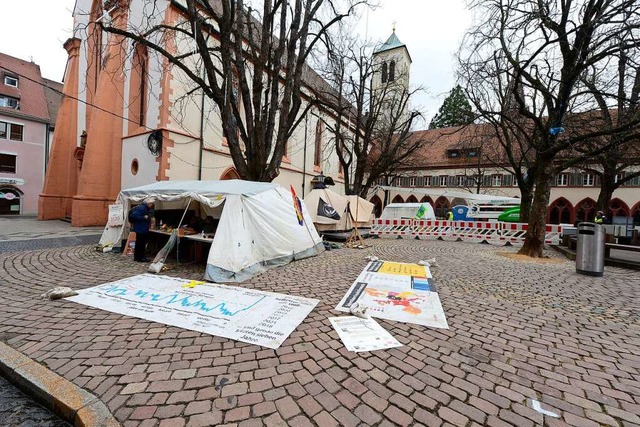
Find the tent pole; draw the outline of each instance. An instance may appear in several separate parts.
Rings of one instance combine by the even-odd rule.
[[[179,231],[183,221],[190,206],[190,204],[192,200],[192,198],[190,198],[180,221],[178,225],[178,238],[176,244],[176,262],[178,266],[179,264],[179,256],[180,238]]]

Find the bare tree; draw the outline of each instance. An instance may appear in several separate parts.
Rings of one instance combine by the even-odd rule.
[[[342,36],[342,44],[331,46],[325,66],[325,75],[336,91],[324,94],[323,106],[333,113],[334,119],[326,124],[332,138],[344,175],[346,193],[366,197],[369,190],[380,178],[391,179],[400,170],[414,165],[416,160],[414,155],[427,144],[421,132],[412,132],[422,120],[422,114],[411,107],[410,102],[414,95],[420,89],[410,89],[400,82],[409,77],[401,74],[403,70],[398,70],[394,79],[390,79],[381,85],[373,85],[373,78],[382,72],[372,55],[373,49],[360,45],[352,39]]]
[[[103,30],[124,36],[159,53],[184,74],[193,86],[187,93],[201,91],[217,105],[233,162],[243,180],[270,181],[277,177],[288,140],[315,102],[314,86],[324,84],[305,62],[320,40],[328,36],[328,30],[350,14],[357,6],[365,4],[368,0],[268,0],[256,1],[233,0],[213,1],[185,0],[181,2],[165,2],[179,9],[175,22],[166,23],[143,19],[141,27],[124,29],[101,23]],[[143,9],[157,11],[156,4],[159,0],[146,0],[148,6]]]
[[[640,134],[637,123],[640,112],[640,64],[638,60],[638,50],[630,51],[623,50],[611,59],[618,62],[616,72],[605,76],[587,72],[583,77],[585,84],[598,106],[597,113],[598,119],[594,122],[593,118],[589,117],[589,123],[582,123],[582,126],[600,126],[608,129],[621,128],[630,122],[632,127],[623,133],[614,133],[597,138],[588,146],[588,150],[595,150],[603,145],[612,147],[586,160],[580,168],[600,177],[601,186],[596,206],[598,210],[606,211],[616,189],[640,175],[640,170],[628,171],[631,166],[640,166],[640,149],[638,145]],[[616,103],[612,106],[602,91],[606,86],[609,93],[616,93]]]
[[[556,171],[565,165],[558,165],[559,154],[586,145],[588,140],[607,135],[622,135],[638,123],[636,119],[610,128],[592,128],[563,132],[568,119],[585,113],[594,107],[582,78],[587,71],[602,75],[611,68],[609,57],[637,47],[640,22],[640,3],[632,0],[563,0],[473,0],[470,6],[479,13],[480,22],[466,36],[460,56],[468,80],[478,84],[497,79],[508,84],[498,83],[490,87],[500,89],[484,96],[487,105],[480,109],[476,102],[483,97],[476,96],[474,103],[481,115],[493,117],[493,124],[508,124],[507,132],[496,129],[512,141],[504,146],[512,165],[524,165],[526,170],[515,170],[519,185],[524,184],[533,190],[533,194],[525,243],[519,253],[537,257],[542,256],[551,179]],[[591,156],[604,151],[621,141],[617,139],[583,156]],[[599,90],[608,99],[615,99],[617,95]],[[507,108],[506,100],[514,101],[513,108]],[[480,71],[489,66],[490,72]],[[495,93],[508,95],[501,98]]]

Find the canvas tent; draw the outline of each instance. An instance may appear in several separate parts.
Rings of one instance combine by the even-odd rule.
[[[347,196],[343,196],[336,193],[327,188],[322,189],[314,189],[305,197],[304,202],[314,223],[319,231],[328,231],[349,230],[354,226],[361,228],[364,227],[370,227],[374,205],[366,200],[355,195]],[[326,205],[330,205],[336,211],[340,218],[336,219],[330,218],[323,213],[323,209]],[[346,207],[349,206],[354,222],[350,227],[349,214]]]
[[[209,253],[204,279],[216,282],[241,282],[260,272],[289,263],[294,260],[316,255],[325,250],[321,239],[311,223],[311,217],[302,203],[303,225],[298,222],[291,192],[274,183],[265,183],[237,180],[220,181],[163,181],[121,191],[115,203],[123,206],[122,212],[128,212],[131,206],[152,197],[156,200],[156,210],[185,208],[194,201],[204,213],[220,219]],[[122,225],[106,227],[100,242],[103,246],[113,242],[120,242],[128,230],[126,222],[122,220]]]
[[[435,220],[436,218],[433,208],[430,203],[426,202],[420,203],[393,203],[386,205],[379,219],[401,219],[405,218],[416,219]]]

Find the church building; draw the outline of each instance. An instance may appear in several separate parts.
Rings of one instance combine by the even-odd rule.
[[[102,32],[96,21],[106,19],[117,28],[136,28],[144,18],[146,25],[176,24],[181,17],[178,1],[162,0],[151,2],[144,0],[108,0],[103,4],[102,0],[78,0],[73,11],[74,35],[63,45],[69,54],[64,83],[64,98],[58,114],[58,122],[43,190],[39,200],[39,219],[70,218],[74,227],[106,224],[108,205],[114,202],[120,190],[163,180],[214,180],[238,178],[221,125],[220,115],[214,103],[200,91],[192,92],[182,73],[156,52],[117,34]],[[344,193],[344,187],[337,157],[323,126],[323,121],[330,121],[332,116],[313,106],[289,140],[276,182],[286,187],[292,184],[301,198],[309,192],[311,178],[321,172],[334,178],[337,192]],[[311,99],[317,86],[327,84],[316,74],[310,71],[304,86],[305,102]],[[167,49],[177,52],[177,41],[168,37],[161,41]]]

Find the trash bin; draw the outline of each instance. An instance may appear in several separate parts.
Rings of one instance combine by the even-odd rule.
[[[605,240],[605,231],[603,226],[599,224],[584,222],[578,224],[577,235],[576,264],[576,272],[582,274],[594,276],[603,276],[604,268]]]

